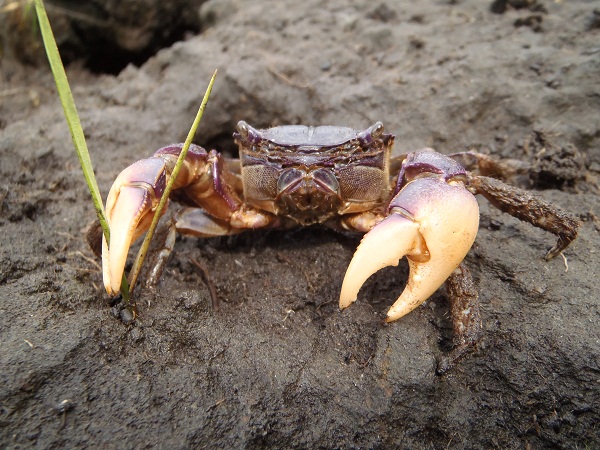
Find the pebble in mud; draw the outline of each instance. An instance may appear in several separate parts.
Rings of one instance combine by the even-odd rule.
[[[119,319],[126,325],[131,324],[135,319],[134,315],[130,309],[125,307],[121,308],[118,306],[113,306],[110,312],[112,317]]]
[[[139,328],[135,327],[130,331],[129,336],[132,341],[136,343],[142,341],[144,338],[144,334]]]
[[[67,412],[71,410],[75,407],[75,403],[72,400],[68,399],[63,399],[55,408],[55,409],[58,414],[62,414]]]
[[[122,322],[127,325],[131,324],[135,319],[133,314],[131,310],[129,308],[125,308],[120,311],[119,316]]]

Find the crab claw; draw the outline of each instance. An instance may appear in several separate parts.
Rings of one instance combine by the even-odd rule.
[[[473,244],[478,229],[479,213],[477,200],[459,181],[447,181],[436,177],[425,177],[409,182],[394,198],[388,207],[391,214],[364,236],[347,270],[342,286],[339,305],[342,310],[355,301],[359,290],[369,276],[387,266],[395,266],[405,254],[408,259],[410,272],[408,282],[403,292],[387,313],[387,322],[395,321],[416,308],[434,293],[460,264]]]
[[[166,179],[165,160],[154,157],[139,161],[128,167],[118,176],[110,190],[106,204],[106,210],[107,218],[111,232],[110,246],[103,237],[102,259],[103,263],[103,277],[106,290],[109,295],[114,295],[119,292],[121,280],[130,246],[140,236],[150,227],[154,214],[166,185]]]

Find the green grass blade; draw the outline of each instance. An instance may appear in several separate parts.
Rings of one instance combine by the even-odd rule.
[[[94,175],[92,163],[89,154],[83,131],[66,74],[42,0],[35,0],[35,8],[39,23],[42,37],[59,96],[69,128],[70,132],[82,169],[84,176],[92,197],[94,206],[106,240],[110,241],[110,232],[98,186]],[[125,302],[129,302],[129,294],[126,280],[123,276],[122,285],[122,294]]]
[[[215,70],[204,95],[202,102],[189,132],[177,161],[155,213],[153,220],[147,233],[134,263],[130,276],[130,289],[133,291],[136,282],[149,247],[153,235],[155,231],[162,212],[168,200],[173,184],[176,179],[182,164],[186,156],[202,117],[212,90],[217,74],[217,70]]]
[[[85,178],[93,198],[97,213],[102,225],[103,230],[107,235],[108,225],[105,218],[105,214],[98,187],[93,171],[93,167],[89,154],[77,111],[67,78],[42,0],[35,0],[36,14],[37,12],[41,32],[51,68],[70,131],[72,139],[84,173]]]

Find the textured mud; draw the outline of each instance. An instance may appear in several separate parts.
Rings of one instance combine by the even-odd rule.
[[[445,153],[473,149],[526,162],[533,172],[520,183],[583,219],[580,237],[560,258],[544,263],[543,256],[555,238],[489,207],[483,200],[480,233],[467,261],[481,293],[484,337],[476,352],[446,376],[435,376],[436,359],[447,349],[450,335],[445,293],[441,289],[427,304],[391,326],[381,324],[386,310],[402,289],[408,272],[404,263],[373,276],[362,290],[357,303],[342,313],[336,308],[340,284],[358,239],[315,228],[291,232],[250,233],[231,239],[201,241],[182,237],[158,288],[139,290],[136,320],[121,305],[111,306],[101,287],[101,272],[83,237],[83,229],[95,218],[47,67],[24,66],[5,56],[0,67],[0,448],[151,448],[596,448],[600,446],[599,201],[597,180],[600,170],[600,32],[597,3],[588,1],[538,2],[426,1],[419,2],[315,1],[300,2],[212,0],[200,9],[201,33],[161,51],[140,67],[129,66],[117,76],[96,76],[74,63],[69,73],[103,194],[122,168],[162,146],[184,138],[213,69],[221,70],[196,143],[234,153],[230,136],[238,119],[262,127],[286,123],[334,124],[363,128],[380,119],[397,137],[397,154],[429,145]],[[191,259],[204,264],[221,300],[218,312],[211,307],[210,293]]]

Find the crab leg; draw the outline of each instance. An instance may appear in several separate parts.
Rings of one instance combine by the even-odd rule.
[[[469,187],[477,194],[481,194],[493,205],[500,210],[509,214],[523,221],[528,222],[537,227],[552,233],[558,237],[557,243],[545,254],[545,261],[551,260],[568,247],[577,236],[581,222],[573,215],[549,203],[540,197],[536,196],[516,187],[508,185],[499,180],[483,176],[469,176],[468,181]]]
[[[364,236],[347,270],[340,296],[340,309],[345,308],[355,301],[360,287],[369,276],[386,266],[397,265],[400,258],[407,255],[410,271],[409,280],[403,292],[388,312],[386,321],[390,322],[398,319],[411,311],[422,303],[438,289],[463,260],[473,243],[478,229],[479,215],[478,205],[473,195],[466,189],[461,181],[446,181],[447,175],[429,174],[401,184],[403,185],[388,207],[390,215]]]
[[[124,170],[117,178],[110,190],[106,204],[107,217],[111,231],[110,246],[103,240],[103,272],[105,288],[109,294],[114,295],[119,291],[120,283],[130,245],[149,228],[159,202],[183,145],[177,144],[159,149],[153,157],[138,161]],[[233,228],[256,228],[272,223],[272,217],[243,207],[242,202],[232,187],[235,183],[232,174],[224,168],[223,158],[215,151],[206,152],[203,148],[192,144],[173,187],[174,194],[180,201],[201,207],[215,219],[208,234],[231,234]]]
[[[445,285],[450,305],[450,314],[453,325],[453,349],[447,354],[442,356],[438,362],[437,373],[442,375],[452,368],[458,361],[471,352],[482,337],[483,328],[480,313],[478,298],[478,294],[469,271],[462,263],[450,276],[446,281]]]

